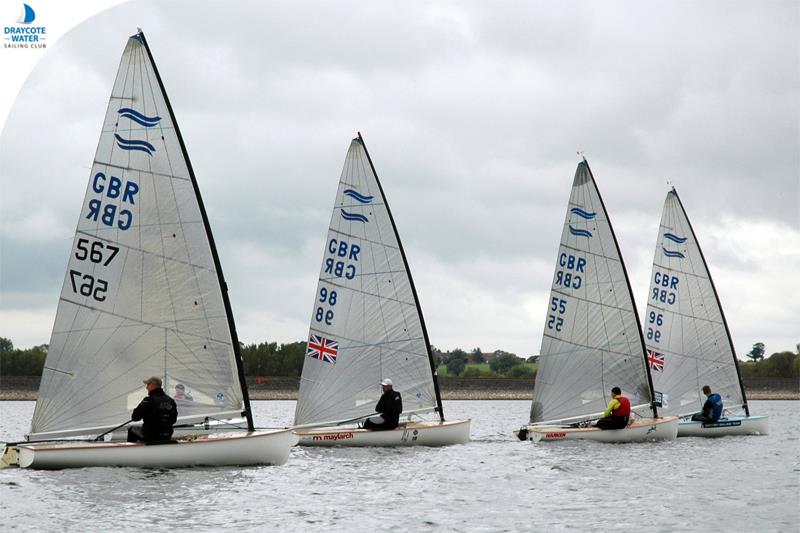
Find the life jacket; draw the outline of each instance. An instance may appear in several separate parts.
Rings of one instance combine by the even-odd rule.
[[[712,393],[707,399],[712,403],[712,410],[710,418],[715,422],[719,420],[721,416],[723,409],[723,404],[722,399],[720,395],[716,393]]]
[[[613,416],[625,417],[629,417],[631,409],[630,402],[628,398],[621,395],[617,395],[616,399],[620,404],[617,408],[612,411]]]

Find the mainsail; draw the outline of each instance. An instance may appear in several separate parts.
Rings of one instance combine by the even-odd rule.
[[[151,375],[160,376],[169,395],[181,384],[188,399],[178,400],[179,420],[207,417],[247,417],[252,428],[249,401],[241,371],[241,360],[227,291],[202,200],[178,127],[144,35],[139,32],[128,40],[113,87],[69,259],[33,419],[30,437],[84,434],[109,429],[129,419],[133,407],[147,394],[141,381]]]
[[[652,373],[655,399],[663,414],[684,415],[699,411],[705,399],[701,392],[702,386],[707,384],[723,397],[726,409],[742,409],[749,416],[744,389],[741,384],[737,360],[727,324],[707,265],[691,225],[677,193],[673,187],[666,197],[658,234],[644,326],[649,365]]]
[[[381,393],[379,385],[382,378],[392,378],[395,387],[402,395],[405,412],[436,409],[443,418],[428,338],[413,282],[388,204],[360,134],[351,142],[341,176],[328,232],[314,301],[307,347],[295,417],[296,425],[346,421],[371,414]]]
[[[651,388],[644,358],[644,346],[628,278],[611,224],[588,164],[585,159],[577,167],[562,233],[548,307],[531,411],[531,423],[587,417],[604,411],[610,389],[616,385],[630,398],[633,406],[651,407]]]

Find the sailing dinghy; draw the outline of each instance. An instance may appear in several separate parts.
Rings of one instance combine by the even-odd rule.
[[[644,355],[644,343],[627,274],[610,221],[586,159],[577,166],[561,238],[548,306],[529,423],[517,432],[518,438],[537,442],[580,439],[607,442],[629,442],[676,438],[677,417],[660,418],[652,399],[652,387]],[[603,430],[590,426],[589,421],[600,417],[609,400],[610,389],[617,385],[631,402],[631,421],[625,429]]]
[[[715,436],[768,434],[768,416],[751,416],[731,336],[708,266],[680,198],[674,188],[667,193],[662,215],[654,258],[646,316],[645,333],[649,365],[652,373],[656,404],[661,412],[679,416],[678,436]],[[700,391],[705,384],[711,386],[713,391],[721,395],[726,412],[717,423],[706,423],[691,420],[691,414],[699,412],[706,398]]]
[[[445,421],[429,340],[414,284],[392,215],[368,152],[360,134],[350,144],[341,176],[328,232],[312,313],[306,357],[303,368],[295,416],[296,431],[300,445],[325,446],[397,446],[412,445],[439,446],[468,442],[470,420]],[[383,378],[390,378],[401,395],[404,409],[400,425],[396,430],[370,431],[354,427],[358,421],[376,414],[374,408],[381,394],[379,384]],[[422,413],[438,413],[438,420],[416,420]]]
[[[7,444],[3,462],[31,468],[59,468],[97,466],[182,467],[198,465],[284,464],[296,439],[291,430],[255,431],[233,317],[221,266],[197,183],[171,107],[145,37],[140,31],[128,40],[114,84],[71,251],[27,443]],[[123,425],[146,392],[141,381],[151,375],[160,376],[168,395],[176,388],[189,393],[177,401],[179,416],[175,435],[194,434],[162,445],[92,440]]]

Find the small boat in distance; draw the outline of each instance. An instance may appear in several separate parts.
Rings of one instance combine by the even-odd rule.
[[[296,439],[290,430],[255,431],[227,287],[196,178],[161,79],[144,35],[140,32],[128,39],[114,84],[74,238],[27,442],[6,444],[3,465],[50,469],[95,466],[179,467],[205,465],[284,464]],[[133,409],[146,394],[142,379],[159,375],[168,394],[179,390],[177,435],[190,435],[164,443],[118,443],[114,431],[128,424]]]
[[[604,442],[630,442],[676,438],[677,417],[661,418],[653,401],[652,386],[645,358],[644,343],[628,277],[614,232],[587,161],[583,159],[577,167],[564,223],[550,295],[531,408],[530,423],[516,432],[518,439],[531,441],[592,440]],[[631,403],[631,422],[624,429],[602,430],[591,425],[590,420],[600,418],[610,398],[610,388],[618,386]]]
[[[445,421],[431,349],[414,284],[392,215],[362,137],[359,133],[351,142],[341,176],[327,237],[312,313],[306,357],[303,368],[295,415],[296,432],[300,445],[319,446],[439,446],[469,442],[470,420]],[[375,414],[375,407],[381,394],[380,381],[389,377],[401,394],[404,409],[399,428],[392,430],[374,431],[356,428],[357,422]],[[438,420],[411,419],[425,413],[437,413]]]
[[[732,435],[764,435],[768,433],[768,416],[751,416],[729,329],[706,261],[679,196],[674,188],[666,195],[656,246],[647,304],[645,332],[649,366],[652,373],[656,404],[661,412],[679,416],[678,436],[695,436],[712,437]],[[725,412],[718,422],[706,423],[691,420],[691,414],[699,412],[706,399],[700,391],[707,384],[723,398]]]

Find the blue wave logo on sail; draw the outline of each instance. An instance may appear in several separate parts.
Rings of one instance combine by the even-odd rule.
[[[19,18],[17,22],[24,24],[30,24],[34,21],[36,17],[35,12],[32,7],[28,5],[23,3],[23,11]]]
[[[596,212],[588,212],[579,208],[576,207],[569,210],[571,212],[587,220],[591,220],[595,218],[596,216]]]
[[[122,108],[118,110],[119,117],[127,118],[141,125],[149,128],[158,125],[161,119],[159,116],[149,117],[131,108]]]
[[[142,151],[151,156],[156,150],[154,146],[146,141],[125,139],[118,134],[114,134],[117,141],[117,145],[124,150],[135,151]]]
[[[671,241],[676,243],[679,244],[683,244],[687,239],[687,237],[680,237],[671,233],[668,232],[664,234],[664,237]]]
[[[587,237],[588,238],[592,238],[592,233],[587,230],[579,229],[575,228],[570,225],[569,226],[569,230],[572,235],[577,236]]]
[[[347,196],[363,204],[369,203],[373,200],[374,196],[366,196],[361,194],[357,191],[352,189],[347,189],[343,191],[343,195]]]
[[[667,257],[678,258],[682,259],[686,257],[680,252],[667,250],[666,248],[662,247],[663,252]]]
[[[364,223],[368,222],[368,218],[361,214],[354,213],[350,213],[342,209],[340,212],[343,219],[350,221],[358,221]]]

